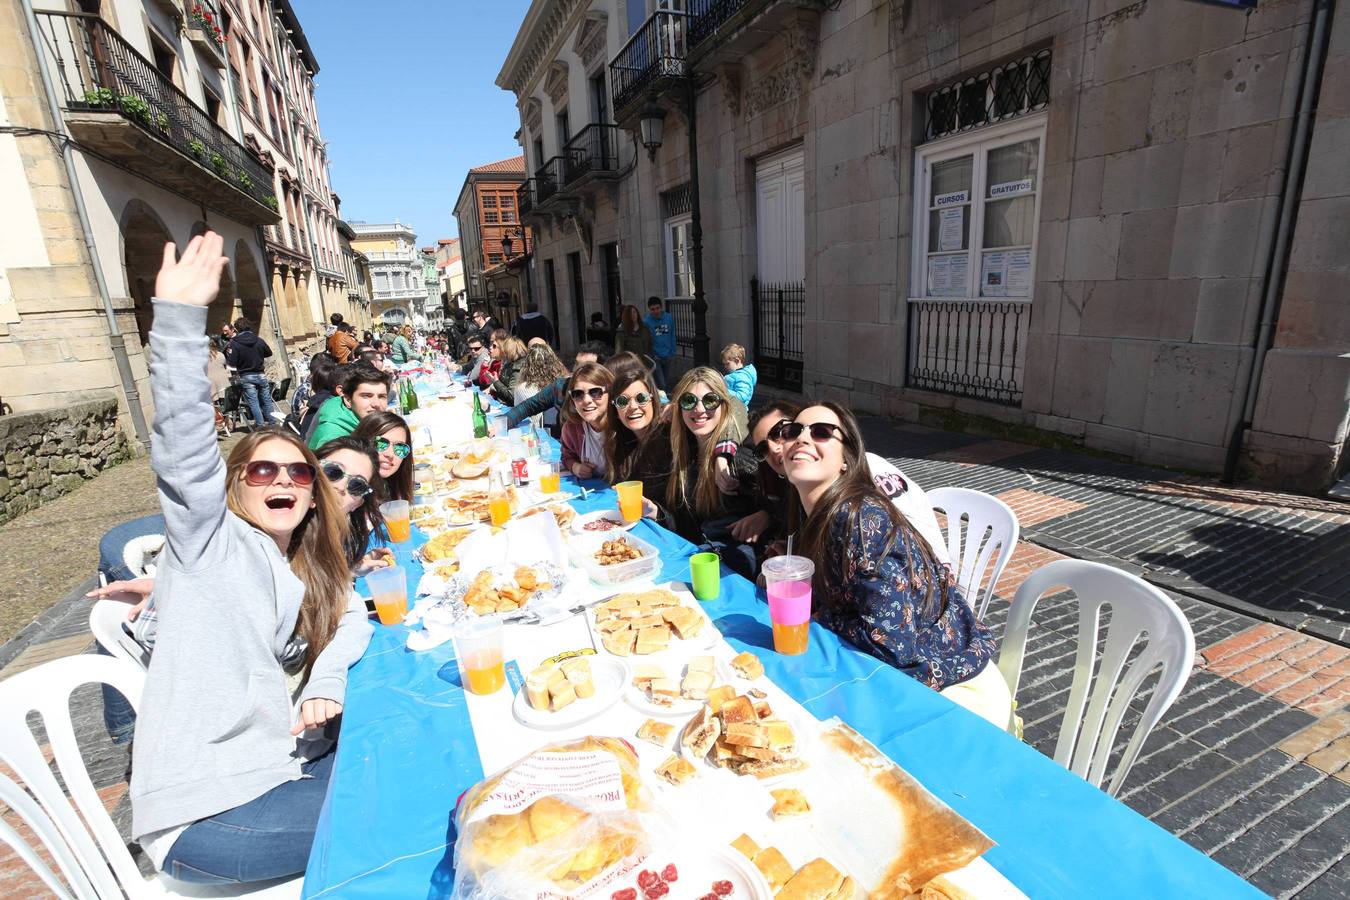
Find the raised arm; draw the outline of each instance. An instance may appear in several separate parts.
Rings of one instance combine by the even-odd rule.
[[[217,294],[221,272],[227,261],[222,254],[223,239],[212,232],[193,238],[176,263],[174,244],[167,243],[153,301],[154,318],[150,338],[150,383],[155,406],[151,460],[166,524],[166,552],[180,569],[192,571],[226,550],[214,540],[225,517],[225,469],[217,444],[210,382],[206,372],[208,352],[205,334],[207,307]]]

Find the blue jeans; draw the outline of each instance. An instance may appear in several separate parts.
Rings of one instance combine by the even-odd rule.
[[[271,394],[270,384],[266,376],[261,373],[251,373],[239,376],[239,382],[252,417],[256,427],[264,427],[272,424],[271,415],[274,409],[274,404]]]
[[[659,389],[668,393],[672,387],[669,381],[669,371],[672,357],[662,357],[654,356],[653,358],[655,365],[653,371],[657,385]]]
[[[281,784],[255,799],[236,808],[193,823],[178,838],[164,860],[164,872],[177,879],[196,884],[250,883],[299,875],[305,871],[319,816],[324,802],[336,751],[331,749],[320,758],[303,764],[304,778]]]

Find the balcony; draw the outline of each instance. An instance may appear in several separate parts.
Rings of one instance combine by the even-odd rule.
[[[564,146],[564,188],[574,191],[582,189],[588,183],[599,180],[610,180],[618,176],[619,168],[618,153],[621,135],[619,127],[611,124],[591,124],[584,128]]]
[[[654,13],[629,40],[608,65],[616,119],[624,123],[634,116],[648,97],[661,94],[686,74],[685,64],[689,13],[663,10]]]
[[[687,43],[687,59],[690,70],[698,66],[700,71],[719,63],[733,61],[758,48],[791,27],[793,19],[801,15],[817,16],[826,5],[825,0],[689,0],[689,23]]]
[[[105,22],[94,15],[38,12],[42,43],[61,86],[66,123],[76,140],[108,159],[147,180],[166,187],[248,226],[279,222],[273,174]]]
[[[544,211],[552,200],[559,195],[566,183],[565,165],[566,161],[564,156],[555,156],[549,160],[537,171],[534,179],[536,187],[536,212]]]
[[[184,23],[185,33],[188,39],[217,70],[225,70],[225,38],[220,11],[212,0],[187,0],[184,12]]]
[[[517,189],[517,208],[522,222],[535,210],[535,179],[531,178],[523,182]]]

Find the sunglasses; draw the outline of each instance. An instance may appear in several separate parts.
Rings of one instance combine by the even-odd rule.
[[[792,423],[788,419],[782,419],[772,426],[765,439],[760,441],[754,445],[753,449],[756,456],[759,461],[766,461],[770,453],[769,446],[770,441],[779,442],[782,438],[782,433],[785,426]]]
[[[384,437],[377,437],[374,442],[375,447],[378,452],[385,452],[392,446],[396,457],[400,459],[405,459],[411,454],[412,448],[409,443],[401,442],[392,442],[388,439]]]
[[[722,404],[722,399],[714,393],[709,392],[701,398],[702,408],[708,412],[714,411]],[[692,393],[685,393],[679,399],[679,407],[684,411],[693,411],[701,400]]]
[[[651,402],[652,396],[645,392],[639,392],[631,398],[627,396],[620,396],[615,398],[613,402],[616,407],[621,410],[626,408],[631,403],[635,403],[640,406],[646,406]]]
[[[256,460],[248,463],[244,470],[244,477],[247,484],[256,487],[268,485],[274,482],[283,467],[293,482],[299,486],[306,487],[313,484],[316,474],[315,467],[306,462],[296,462],[284,464],[266,460]]]
[[[581,401],[584,397],[588,396],[594,401],[599,401],[606,393],[608,389],[601,387],[594,387],[585,390],[581,389],[573,389],[571,392],[571,399],[575,402]]]
[[[332,462],[324,462],[321,467],[324,475],[331,482],[336,484],[346,478],[346,490],[348,494],[358,499],[363,498],[372,492],[373,488],[367,479],[362,476],[347,473],[339,464]]]
[[[792,441],[800,437],[804,431],[809,431],[810,439],[817,443],[823,443],[838,435],[840,441],[846,443],[845,434],[840,426],[828,423],[812,423],[808,425],[795,422],[782,423],[780,434],[783,440]]]

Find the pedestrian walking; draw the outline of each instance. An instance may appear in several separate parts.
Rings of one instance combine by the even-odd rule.
[[[658,386],[663,391],[669,391],[670,363],[677,351],[674,317],[664,309],[663,301],[658,296],[651,296],[648,301],[649,314],[645,318],[645,324],[651,332],[653,340],[653,355]]]
[[[594,312],[590,318],[590,323],[586,332],[586,341],[596,341],[607,344],[612,343],[613,333],[601,312]]]
[[[614,334],[615,354],[627,352],[636,354],[650,364],[654,363],[654,336],[643,320],[637,307],[631,304],[623,307],[620,318],[620,323]]]
[[[526,311],[512,327],[511,334],[519,339],[527,346],[532,339],[539,338],[552,345],[555,337],[554,328],[549,319],[540,312],[537,304],[532,302],[526,305]]]
[[[264,360],[273,355],[269,345],[254,333],[253,325],[247,318],[241,317],[234,322],[234,335],[225,349],[226,363],[236,371],[240,385],[256,428],[262,428],[271,423],[274,408],[269,381],[265,373]]]

